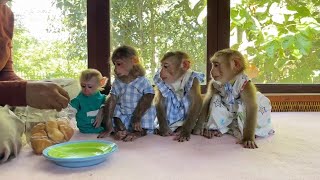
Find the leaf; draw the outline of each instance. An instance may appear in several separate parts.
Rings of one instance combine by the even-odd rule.
[[[285,50],[289,48],[292,48],[294,44],[295,40],[295,37],[292,35],[285,35],[285,36],[281,38],[282,43],[280,44],[282,44],[282,48]]]
[[[296,42],[295,45],[299,50],[299,52],[303,55],[308,55],[308,54],[310,51],[312,43],[306,36],[302,35],[302,33],[298,33],[300,34],[297,34],[295,38],[296,38]]]
[[[311,15],[310,11],[309,10],[306,6],[295,6],[295,10],[299,13],[295,14],[296,17],[306,17]]]
[[[276,40],[272,40],[272,41],[266,44],[265,47],[266,53],[268,57],[273,58],[274,58],[275,55],[277,50],[280,48],[280,45],[278,41]]]

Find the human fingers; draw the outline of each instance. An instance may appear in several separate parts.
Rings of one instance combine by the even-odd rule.
[[[63,106],[58,100],[52,99],[51,100],[49,99],[47,103],[47,106],[43,109],[54,109],[59,112],[62,110]]]
[[[65,97],[64,95],[60,94],[60,91],[59,91],[54,95],[56,95],[55,100],[56,98],[57,103],[60,104],[61,108],[65,108],[67,107],[70,100],[68,98],[70,97]]]
[[[68,103],[70,100],[70,98],[68,92],[64,90],[64,89],[59,86],[58,91],[61,95],[68,99]]]

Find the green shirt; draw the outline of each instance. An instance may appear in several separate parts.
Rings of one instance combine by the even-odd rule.
[[[71,100],[70,105],[77,110],[76,116],[77,126],[82,133],[99,133],[101,132],[105,129],[102,127],[95,128],[93,125],[94,122],[101,105],[103,105],[106,99],[106,95],[102,94],[98,92],[90,96],[87,96],[80,92],[77,97]]]

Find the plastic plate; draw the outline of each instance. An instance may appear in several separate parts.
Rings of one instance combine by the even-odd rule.
[[[52,161],[58,165],[66,167],[82,167],[95,165],[101,163],[106,160],[107,157],[118,149],[118,146],[114,143],[109,141],[97,140],[84,140],[80,141],[71,141],[54,145],[47,148],[43,150],[43,154],[48,160]]]

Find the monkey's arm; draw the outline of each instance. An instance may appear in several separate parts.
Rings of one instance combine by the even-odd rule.
[[[107,136],[113,131],[113,127],[112,120],[113,115],[116,104],[117,99],[115,95],[111,94],[110,93],[110,97],[106,100],[105,106],[103,108],[103,120],[105,127],[105,131],[103,132],[98,135],[98,138],[103,138]]]
[[[203,103],[200,115],[197,122],[195,127],[192,132],[193,134],[198,135],[203,135],[203,131],[207,122],[208,122],[208,115],[210,111],[210,106],[211,100],[214,95],[218,93],[218,92],[214,87],[212,83],[214,81],[210,81],[210,82],[208,85],[207,91],[203,101]]]
[[[154,96],[154,94],[148,93],[144,95],[143,95],[139,101],[133,113],[132,118],[132,124],[133,130],[138,131],[142,131],[141,124],[141,119],[145,112],[151,107]]]
[[[258,109],[256,97],[256,89],[252,82],[250,80],[246,85],[243,91],[241,92],[240,96],[243,103],[245,104],[246,108],[246,118],[244,124],[243,134],[243,138],[241,142],[245,148],[249,148],[253,149],[258,147],[255,142],[255,130],[257,123],[257,113]]]
[[[182,127],[182,130],[179,135],[175,139],[179,141],[180,142],[191,139],[190,138],[190,134],[195,125],[198,118],[200,114],[202,107],[202,101],[200,85],[199,81],[195,78],[193,82],[193,84],[190,90],[189,95],[191,102],[189,109],[187,113],[187,116],[184,123]]]
[[[173,134],[173,133],[169,127],[168,123],[165,116],[166,116],[165,105],[164,98],[161,93],[157,88],[156,90],[155,105],[156,109],[157,117],[159,124],[159,135],[164,136],[169,136]]]

